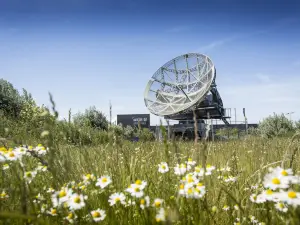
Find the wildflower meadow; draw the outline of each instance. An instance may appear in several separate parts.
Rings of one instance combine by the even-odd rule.
[[[113,142],[96,146],[75,146],[50,142],[51,130],[41,137],[40,144],[25,143],[21,145],[3,145],[0,150],[0,159],[2,170],[0,212],[1,224],[158,224],[300,224],[299,159],[296,152],[299,148],[298,136],[267,140],[250,137],[244,140],[221,142],[168,142],[141,142],[133,143],[115,138]]]

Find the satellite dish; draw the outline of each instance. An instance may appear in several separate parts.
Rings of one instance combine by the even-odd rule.
[[[216,74],[214,65],[209,57],[203,54],[189,53],[177,57],[169,61],[159,68],[148,82],[144,94],[144,98],[145,104],[151,113],[158,116],[170,116],[178,114],[182,114],[196,108],[205,98],[214,83]]]

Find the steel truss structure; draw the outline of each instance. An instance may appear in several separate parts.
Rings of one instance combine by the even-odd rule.
[[[197,120],[218,119],[222,120],[227,125],[230,123],[225,119],[230,118],[226,113],[221,97],[217,89],[216,81],[216,70],[210,58],[206,55],[195,53],[189,53],[177,57],[169,61],[157,70],[147,84],[144,95],[145,104],[151,113],[155,115],[162,116],[166,119],[175,120],[193,120],[193,110],[196,114]]]

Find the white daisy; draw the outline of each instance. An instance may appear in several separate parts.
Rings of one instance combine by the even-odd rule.
[[[4,191],[3,190],[0,194],[0,199],[5,199],[9,197],[7,193]]]
[[[224,205],[222,209],[225,211],[227,211],[231,208],[227,205]]]
[[[274,190],[278,189],[285,189],[289,187],[289,179],[287,179],[281,176],[275,171],[275,172],[268,173],[264,178],[263,183],[264,187],[267,188]]]
[[[74,212],[70,212],[66,218],[66,221],[67,219],[70,223],[74,223],[74,221],[77,217],[75,213]]]
[[[202,167],[198,166],[197,165],[194,169],[194,174],[201,177],[204,175],[204,169]]]
[[[105,211],[98,208],[99,209],[91,211],[91,215],[92,215],[94,221],[97,222],[104,220],[105,216],[106,218],[106,213]]]
[[[182,175],[184,174],[191,169],[191,166],[190,165],[182,164],[179,165],[178,163],[174,168],[174,173],[177,175]]]
[[[140,202],[140,207],[141,209],[145,209],[145,207],[149,207],[150,203],[150,199],[149,196],[145,196],[145,198],[141,199]]]
[[[186,163],[191,166],[194,166],[196,163],[196,161],[193,161],[190,157],[187,162],[186,160]]]
[[[125,190],[131,194],[131,196],[139,198],[143,196],[144,194],[143,190],[140,185],[134,184],[132,184]]]
[[[199,183],[199,180],[194,173],[190,173],[186,175],[184,181],[188,184],[195,184]]]
[[[23,147],[18,147],[14,149],[14,152],[20,155],[20,156],[23,155],[30,155],[30,154],[27,150],[27,148]]]
[[[14,151],[10,150],[6,152],[5,152],[3,156],[4,156],[5,159],[11,161],[15,161],[21,158],[22,156],[22,155]]]
[[[238,177],[229,176],[228,177],[224,177],[224,180],[226,183],[231,182],[236,182],[237,178]]]
[[[292,191],[294,190],[290,190],[286,192],[282,191],[279,193],[278,194],[278,199],[282,202],[284,202],[288,204],[288,205],[299,206],[300,204],[300,193],[298,192]]]
[[[288,211],[287,205],[282,202],[278,202],[275,204],[275,208],[279,211],[284,212],[284,213]]]
[[[47,148],[46,148],[40,144],[38,146],[33,149],[33,151],[37,153],[37,154],[41,156],[46,154],[47,153],[49,149]]]
[[[126,204],[125,200],[126,198],[124,194],[122,193],[115,193],[111,195],[110,194],[109,200],[108,200],[110,204],[110,206],[112,206],[118,203],[120,203],[124,205]]]
[[[4,164],[2,168],[4,169],[2,170],[6,170],[9,169],[9,164]],[[0,157],[1,157],[1,156],[0,155]],[[0,161],[1,161],[1,160],[0,159]]]
[[[79,194],[75,193],[73,194],[72,194],[68,200],[68,205],[71,210],[77,210],[82,208],[86,205],[85,204],[84,200],[88,198],[87,197],[82,195],[83,194]]]
[[[98,179],[96,185],[97,186],[99,186],[103,189],[111,183],[112,183],[112,181],[110,177],[105,175],[99,178]]]
[[[72,189],[64,188],[60,189],[62,190],[56,192],[53,194],[52,195],[52,203],[54,207],[57,207],[67,202],[72,194],[73,193]]]
[[[215,170],[216,167],[209,164],[208,163],[206,167],[206,171],[205,175],[211,175],[212,171]]]
[[[138,185],[140,189],[144,189],[146,187],[147,183],[146,181],[138,180],[136,180],[135,183],[135,185]]]
[[[91,183],[91,181],[95,181],[96,179],[96,177],[92,174],[87,174],[83,176],[83,181],[85,185],[87,185]]]
[[[57,216],[57,212],[56,208],[52,208],[48,211],[48,215],[49,214],[53,216]]]
[[[161,207],[163,203],[163,199],[157,198],[155,199],[154,200],[153,206],[155,206],[153,207],[160,208]]]
[[[37,174],[37,172],[35,171],[27,171],[29,172],[25,172],[24,176],[25,180],[29,183],[31,183],[34,178]]]
[[[165,162],[163,162],[158,165],[159,169],[158,167],[158,172],[163,173],[165,173],[169,171],[169,168],[167,163]]]
[[[275,193],[270,189],[266,190],[265,189],[262,193],[257,196],[257,198],[264,202],[267,201],[272,201],[277,202],[278,200],[278,198],[277,193]]]
[[[266,202],[266,200],[263,196],[254,194],[251,194],[250,199],[252,202],[256,203],[260,204],[258,203],[262,203]]]
[[[155,217],[157,222],[165,221],[166,219],[166,213],[164,209],[165,208],[160,208],[157,214],[156,213],[156,217]]]

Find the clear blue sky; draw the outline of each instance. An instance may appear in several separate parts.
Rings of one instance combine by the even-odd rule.
[[[49,105],[49,90],[53,95],[61,117],[67,117],[69,108],[75,113],[93,105],[109,116],[109,99],[113,106],[113,118],[118,114],[137,113],[149,113],[143,101],[143,93],[147,81],[160,66],[172,58],[187,52],[197,52],[206,54],[211,57],[217,69],[217,84],[225,107],[237,109],[237,119],[242,121],[242,108],[245,106],[249,122],[256,122],[273,113],[282,113],[295,112],[291,119],[300,119],[300,6],[299,1],[247,1],[191,1],[187,0],[157,1],[117,0],[113,1],[91,0],[40,0],[1,0],[0,8],[0,76],[10,82],[18,89],[24,88],[31,92],[37,103]],[[157,124],[159,119],[151,115],[151,124]]]

